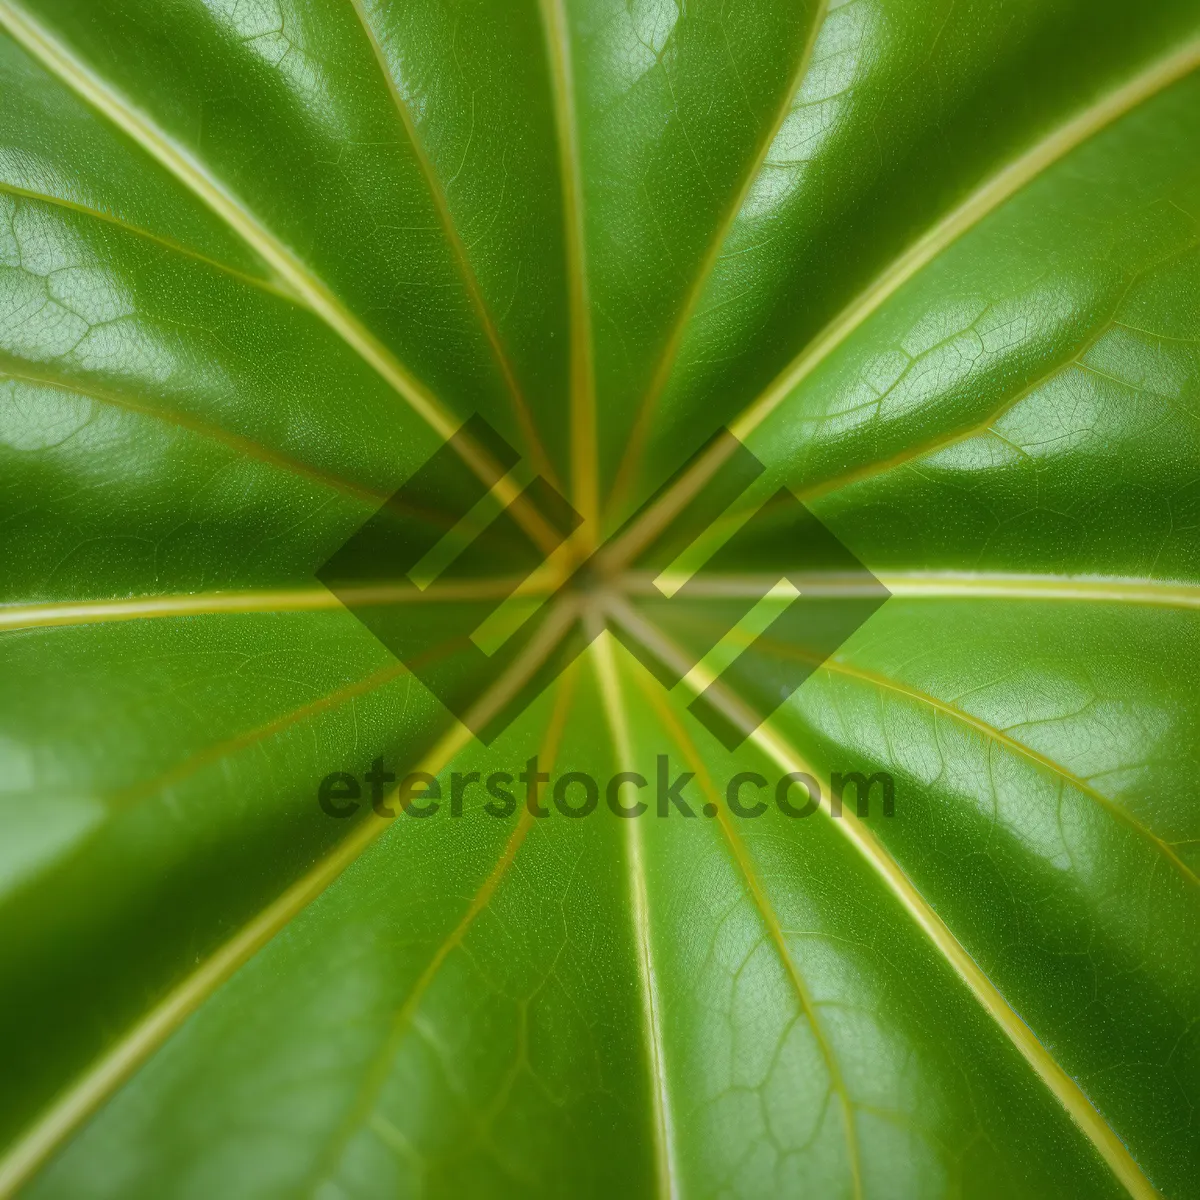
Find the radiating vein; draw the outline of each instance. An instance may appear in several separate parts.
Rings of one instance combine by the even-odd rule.
[[[1156,61],[1111,92],[1086,107],[987,180],[900,255],[797,356],[730,426],[738,438],[746,438],[806,377],[909,280],[941,253],[1027,184],[1094,135],[1200,66],[1200,39],[1194,39]]]
[[[1154,62],[1126,82],[1081,111],[987,180],[903,252],[821,331],[728,427],[737,439],[745,441],[796,388],[898,290],[951,245],[1038,176],[1091,137],[1200,66],[1200,39],[1194,39]],[[651,531],[670,515],[682,494],[695,485],[693,477],[708,478],[725,461],[720,454],[699,457],[657,503],[639,517],[639,526]],[[657,517],[658,508],[666,512],[666,518]]]
[[[1126,604],[1185,609],[1200,608],[1200,584],[1138,578],[947,570],[929,571],[876,572],[875,577],[896,597],[933,600],[961,598]],[[698,575],[689,583],[689,593],[699,598],[716,597],[759,597],[779,581],[779,573]],[[801,572],[795,575],[805,595],[856,597],[875,594],[874,586],[863,582],[861,577],[834,573],[814,573],[810,584]],[[631,571],[623,577],[626,594],[663,597],[654,580],[668,581],[674,590],[684,581],[670,575]]]
[[[894,595],[916,598],[983,598],[1076,601],[1099,603],[1122,603],[1188,609],[1200,607],[1200,585],[1163,580],[1011,574],[1005,573],[907,572],[894,574],[882,573],[878,577]]]
[[[961,598],[1126,604],[1185,609],[1200,609],[1200,585],[1143,579],[947,571],[880,573],[876,576],[895,597],[930,600]],[[344,602],[322,585],[298,588],[194,593],[95,600],[55,601],[22,605],[0,605],[0,632],[138,620],[241,613],[281,613],[334,610]],[[503,577],[436,583],[422,592],[401,582],[344,590],[342,594],[353,606],[443,602],[503,598],[512,593],[514,579]],[[695,597],[759,597],[779,580],[775,575],[708,576],[691,584]],[[826,576],[813,582],[812,595],[851,597],[866,594],[861,581],[851,577]],[[524,579],[515,589],[522,595],[541,596],[552,594],[562,581],[557,573],[546,572]],[[662,596],[651,572],[630,572],[621,580],[625,594]]]
[[[528,806],[522,804],[517,822],[492,869],[472,898],[457,924],[437,947],[423,970],[393,1015],[386,1037],[366,1069],[354,1099],[319,1158],[317,1166],[305,1188],[307,1194],[314,1195],[336,1169],[340,1157],[354,1134],[368,1122],[377,1103],[424,996],[450,954],[459,947],[477,918],[489,905],[517,855],[535,819]],[[547,772],[553,769],[565,724],[572,702],[577,671],[569,668],[561,679],[538,757]]]
[[[250,286],[264,291],[294,304],[299,302],[299,296],[276,280],[250,274],[175,241],[134,224],[115,214],[60,197],[0,181],[0,193],[57,207],[108,224],[125,232],[151,242],[174,253],[188,257]]]
[[[202,421],[178,410],[143,402],[97,385],[64,380],[44,370],[40,371],[31,365],[14,369],[6,355],[0,354],[0,381],[7,379],[50,388],[154,419],[219,444],[245,457],[338,492],[362,504],[377,508],[388,498],[386,493],[376,492],[277,452],[256,441]]]
[[[48,31],[11,0],[0,0],[0,24],[46,67],[186,185],[237,233],[293,290],[336,333],[382,376],[441,438],[448,440],[461,424],[343,304],[330,288],[185,148],[179,145]]]
[[[661,1004],[659,1000],[650,930],[649,902],[641,830],[638,820],[629,820],[625,822],[627,863],[631,906],[644,1010],[643,1021],[655,1122],[654,1141],[658,1194],[665,1200],[675,1200],[678,1195],[672,1113],[663,1046]],[[622,771],[633,770],[633,754],[611,637],[606,632],[593,641],[590,647],[595,672],[617,760]]]
[[[312,902],[381,834],[391,827],[391,820],[372,811],[336,849],[258,914],[120,1038],[108,1052],[69,1086],[39,1119],[12,1144],[0,1163],[0,1200],[8,1200],[29,1180],[77,1128],[228,978]],[[465,723],[457,721],[413,769],[437,775],[472,738],[471,728],[481,728],[495,692],[506,696],[512,670],[528,671],[531,664],[523,661],[515,664],[481,695]],[[556,643],[546,640],[538,645],[547,657]]]
[[[743,840],[731,823],[727,809],[714,785],[700,753],[673,710],[664,692],[642,672],[637,677],[643,691],[683,753],[686,766],[696,774],[701,787],[716,810],[718,823],[794,990],[817,1045],[841,1109],[854,1197],[859,1200],[863,1195],[861,1153],[855,1119],[855,1105],[850,1096],[843,1072],[821,1022],[817,1008],[786,941],[777,913],[766,892],[754,863]]]
[[[588,283],[582,170],[576,110],[570,36],[563,0],[539,0],[546,40],[551,92],[557,135],[562,193],[570,337],[570,448],[573,504],[585,520],[580,534],[592,546],[597,535],[599,511],[599,459],[592,324]]]
[[[8,1200],[36,1174],[49,1158],[151,1054],[231,976],[326,889],[379,836],[391,826],[391,821],[372,812],[339,846],[250,921],[129,1030],[93,1066],[70,1085],[30,1129],[19,1138],[0,1162],[0,1200]],[[436,775],[471,738],[469,731],[457,723],[414,768]]]
[[[488,340],[492,352],[511,399],[514,415],[531,455],[535,469],[557,486],[556,475],[539,437],[529,408],[451,211],[446,193],[412,115],[410,105],[400,91],[382,44],[373,26],[363,0],[351,0],[409,140],[439,220],[474,309]]]
[[[833,825],[858,850],[926,936],[1100,1154],[1113,1173],[1135,1200],[1158,1200],[1159,1195],[1115,1130],[1111,1127],[1079,1085],[1056,1060],[959,941],[888,851],[854,814],[846,810]],[[814,771],[768,720],[750,735],[753,741],[786,771]]]
[[[639,465],[656,407],[670,378],[688,326],[733,227],[784,123],[792,111],[797,96],[808,73],[815,45],[826,16],[829,0],[816,0],[814,13],[792,75],[783,93],[779,107],[750,159],[727,208],[716,227],[674,321],[646,392],[639,406],[609,499],[609,508],[617,509],[628,493]]]
[[[341,602],[332,592],[322,587],[258,591],[194,593],[105,600],[57,601],[26,605],[0,606],[0,631],[98,624],[134,620],[237,613],[271,613],[319,611],[339,608]]]
[[[433,604],[507,598],[512,595],[546,596],[553,593],[561,582],[556,574],[548,572],[517,581],[512,576],[438,582],[421,591],[403,580],[340,589],[337,594],[320,585],[281,589],[173,594],[102,600],[56,601],[26,605],[0,605],[0,632],[180,617],[259,613],[278,614],[405,604]]]
[[[878,875],[921,930],[1097,1150],[1119,1181],[1136,1200],[1156,1200],[1158,1194],[1122,1141],[1067,1071],[1058,1063],[965,948],[878,839],[852,811],[844,811],[832,826],[845,836]],[[750,733],[748,738],[787,772],[802,772],[821,778],[768,718]],[[711,674],[695,673],[690,677],[692,689],[699,695],[714,681]],[[670,646],[665,634],[639,618],[640,624],[651,628],[661,642]],[[707,694],[718,708],[724,703],[719,691]]]
[[[1200,887],[1200,878],[1175,852],[1171,845],[1138,820],[1131,812],[1055,759],[1034,749],[983,719],[919,689],[883,674],[863,669],[836,658],[821,659],[818,655],[805,654],[799,648],[764,637],[759,644],[780,657],[810,662],[830,673],[853,679],[874,688],[889,691],[931,708],[956,723],[975,730],[989,741],[1043,769],[1062,783],[1083,794],[1139,837],[1152,845],[1189,884]]]

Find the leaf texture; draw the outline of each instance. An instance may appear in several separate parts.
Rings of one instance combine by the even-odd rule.
[[[570,1196],[917,1198],[1200,1196],[1200,722],[1200,16],[1190,0],[762,0],[0,0],[0,1146],[0,1194],[38,1200]],[[319,567],[474,413],[494,427],[585,519],[554,564],[569,572],[726,424],[766,469],[692,553],[699,563],[779,487],[791,489],[893,594],[737,751],[729,752],[686,710],[710,663],[667,690],[611,634],[673,654],[675,631],[638,615],[655,573],[622,562],[619,584],[577,602],[605,631],[489,746],[476,739],[315,579]],[[499,820],[469,791],[462,815],[329,818],[316,803],[320,780],[337,771],[520,772],[535,753],[545,772],[641,773],[653,811],[658,772],[685,773],[692,817],[536,816],[521,803]],[[812,819],[737,816],[725,788],[737,773],[814,775],[827,797]],[[685,632],[703,642],[730,606],[771,586],[771,548],[758,546]],[[830,812],[833,773],[892,776],[895,814]],[[539,600],[560,580],[549,570],[526,589]]]

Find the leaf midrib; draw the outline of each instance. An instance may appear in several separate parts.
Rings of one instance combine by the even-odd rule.
[[[664,1055],[661,1014],[650,925],[649,902],[640,821],[628,820],[624,823],[626,864],[643,1008],[642,1018],[654,1116],[654,1146],[659,1196],[664,1200],[676,1200],[679,1194],[670,1091]],[[632,771],[635,763],[611,636],[606,631],[592,642],[590,649],[609,734],[617,763],[622,771]]]
[[[538,0],[545,40],[552,103],[557,134],[568,294],[569,356],[570,469],[572,502],[583,518],[583,536],[594,540],[600,514],[599,481],[599,444],[597,426],[594,353],[586,246],[581,154],[575,104],[570,32],[563,0]]]

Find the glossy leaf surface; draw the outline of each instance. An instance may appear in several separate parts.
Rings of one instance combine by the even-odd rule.
[[[0,1144],[0,1194],[55,1200],[180,1197],[1198,1197],[1200,1192],[1200,186],[1200,12],[1188,0],[365,0],[0,0]],[[552,564],[569,573],[725,423],[767,468],[701,552],[780,487],[791,488],[893,596],[733,753],[687,712],[695,679],[666,691],[612,634],[670,656],[674,631],[656,626],[635,555],[564,617],[609,629],[489,746],[472,737],[315,578],[317,570],[466,419],[477,412],[568,497],[585,524]],[[458,816],[332,819],[316,803],[320,780],[338,771],[520,772],[535,753],[546,771],[646,777],[645,817],[531,815],[490,816],[477,787]],[[816,816],[737,816],[724,789],[735,774],[810,773],[826,792]],[[833,772],[893,777],[895,814],[830,813]],[[730,604],[772,584],[770,546],[718,582]],[[683,811],[658,818],[654,783],[690,771]],[[702,641],[714,608],[680,627]]]

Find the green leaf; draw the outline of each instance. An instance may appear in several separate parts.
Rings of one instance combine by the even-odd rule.
[[[1200,17],[1185,0],[180,0],[0,0],[0,1145],[0,1197],[435,1197],[1200,1197]],[[482,416],[579,510],[584,526],[525,588],[547,618],[599,636],[488,746],[471,735],[315,577],[319,568],[473,413]],[[691,570],[779,487],[791,488],[893,596],[826,661],[765,632],[769,655],[817,669],[738,749],[727,751],[686,708],[716,668],[710,658],[668,690],[626,648],[679,657],[771,587],[774,545],[755,545],[715,583],[714,603],[667,628],[634,523],[610,545],[605,587],[554,589],[635,511],[664,519],[675,491],[643,505],[724,423],[767,469],[696,548]],[[602,786],[588,820],[517,811],[497,819],[479,786],[449,815],[449,771],[518,774],[534,754],[551,777],[586,771]],[[439,814],[330,818],[317,803],[322,779],[381,759],[397,775],[424,769],[447,782]],[[825,798],[812,818],[738,816],[730,779],[814,776]],[[835,816],[831,783],[852,771],[894,780],[894,814],[846,798]],[[648,814],[620,820],[601,794],[618,771],[647,778]],[[429,628],[505,584],[480,575],[451,597],[430,587]],[[696,817],[656,811],[661,756]],[[725,657],[767,623],[730,634]]]

